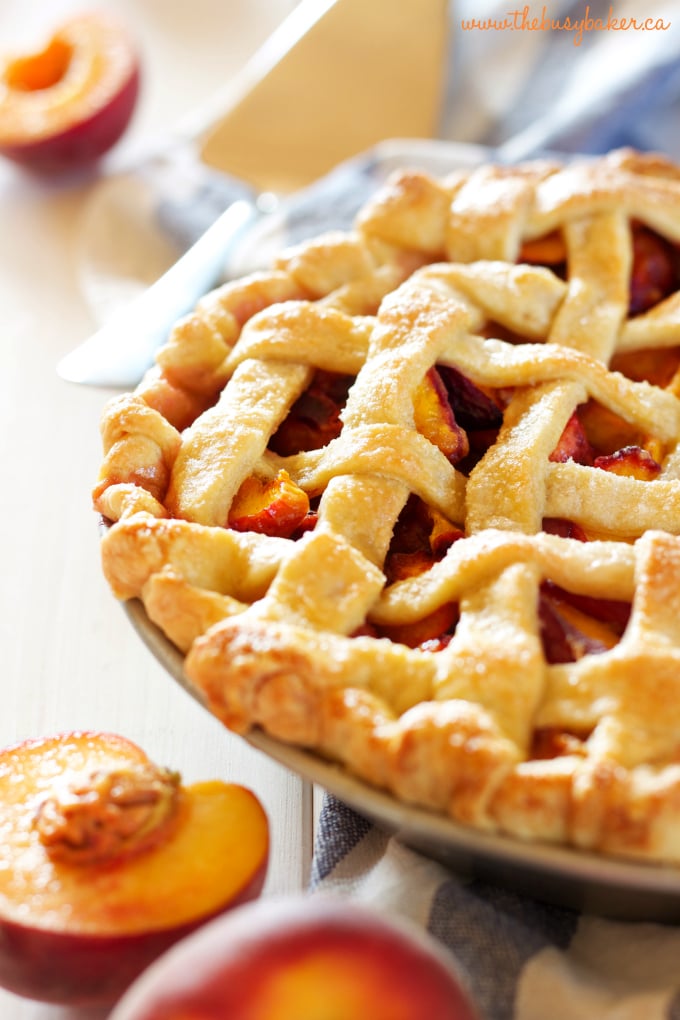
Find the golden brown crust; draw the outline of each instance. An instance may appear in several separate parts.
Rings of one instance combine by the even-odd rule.
[[[113,523],[102,544],[104,571],[118,598],[142,597],[150,616],[186,655],[185,672],[218,717],[239,733],[258,725],[282,740],[313,749],[407,802],[420,804],[477,827],[609,853],[680,862],[680,740],[680,387],[675,348],[680,346],[678,278],[641,310],[631,309],[631,288],[646,280],[636,247],[640,229],[652,230],[655,248],[680,241],[680,171],[663,157],[624,150],[564,167],[542,160],[515,167],[487,166],[439,180],[415,171],[395,175],[358,217],[353,231],[330,233],[283,253],[271,271],[217,289],[178,325],[135,394],[110,403],[103,418],[104,459],[94,505]],[[421,383],[434,367],[457,373],[495,406],[499,420],[473,464],[455,461],[415,426]],[[282,470],[317,506],[312,523],[290,539],[229,528],[229,509],[244,480],[276,478]],[[548,655],[543,601],[546,585],[567,593],[578,605],[630,606],[630,615],[606,646],[586,642],[573,658]],[[319,372],[352,379],[337,431],[313,449],[282,453],[271,438]],[[443,521],[450,545],[426,570],[385,582],[397,525],[414,497]],[[637,443],[633,455],[614,445],[591,459],[553,454],[586,405],[606,437]],[[669,359],[667,387],[610,369],[613,357],[653,353]],[[399,635],[443,613],[451,626],[444,639],[411,647]]]

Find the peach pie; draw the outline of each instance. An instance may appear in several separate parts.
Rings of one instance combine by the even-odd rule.
[[[136,392],[109,401],[102,422],[104,456],[93,504],[108,523],[102,543],[104,572],[116,597],[142,599],[146,612],[183,654],[186,675],[214,714],[239,734],[255,728],[337,762],[370,785],[479,829],[640,859],[680,861],[680,170],[660,155],[620,150],[600,158],[483,166],[440,179],[419,170],[394,174],[359,213],[351,230],[331,232],[284,251],[270,269],[217,287],[176,325]]]

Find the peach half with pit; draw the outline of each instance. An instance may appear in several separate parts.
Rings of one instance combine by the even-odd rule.
[[[79,167],[99,158],[117,142],[127,127],[137,103],[140,86],[140,59],[135,45],[125,26],[110,14],[102,11],[94,11],[72,17],[61,25],[41,49],[33,53],[5,58],[0,69],[0,154],[37,171],[56,171]]]
[[[16,994],[53,1003],[111,1004],[156,956],[218,914],[259,895],[266,876],[269,842],[267,815],[254,793],[242,786],[214,779],[183,786],[177,773],[155,765],[137,745],[116,733],[78,731],[22,742],[0,751],[0,836],[3,848],[3,865],[0,869],[0,984]]]
[[[433,1020],[480,1020],[462,984],[450,954],[422,930],[355,902],[328,897],[304,896],[261,899],[209,924],[162,956],[137,980],[115,1007],[110,1020],[265,1020]]]

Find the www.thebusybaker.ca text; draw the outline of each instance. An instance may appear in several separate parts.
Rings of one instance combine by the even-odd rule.
[[[521,9],[510,10],[502,17],[480,19],[474,18],[461,20],[461,28],[466,31],[476,30],[481,31],[569,31],[574,33],[574,45],[579,46],[582,41],[584,32],[597,31],[667,31],[670,27],[670,23],[661,18],[615,17],[612,4],[606,18],[596,18],[590,16],[590,7],[586,6],[583,17],[579,18],[566,17],[562,19],[550,17],[544,4],[540,17],[532,14],[530,5],[526,5]]]

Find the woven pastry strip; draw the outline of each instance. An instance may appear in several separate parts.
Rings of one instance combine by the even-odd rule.
[[[111,524],[102,542],[104,571],[118,598],[142,598],[148,614],[186,655],[185,672],[215,714],[238,733],[256,727],[338,761],[370,784],[479,828],[635,857],[680,861],[677,813],[680,802],[680,399],[680,301],[677,244],[680,240],[680,173],[662,158],[624,151],[565,167],[542,161],[515,167],[488,166],[439,181],[417,171],[395,175],[360,215],[352,232],[328,234],[282,254],[272,270],[216,289],[177,327],[135,393],[112,401],[102,417],[104,456],[94,504]],[[282,452],[275,438],[323,374],[349,380],[336,430],[311,447]],[[282,478],[314,508],[290,537],[241,529],[232,519],[249,486],[261,492]],[[422,422],[422,387],[434,371],[447,380],[464,439],[455,457]],[[412,572],[390,577],[414,504],[447,536],[444,546]],[[576,618],[578,653],[557,655],[549,637],[553,608],[566,632]],[[470,392],[498,415],[476,425]],[[581,455],[588,429],[612,446]],[[656,272],[664,284],[635,312],[631,295],[656,286]],[[636,358],[648,359],[652,377],[636,372]],[[577,630],[594,614],[593,639]]]

